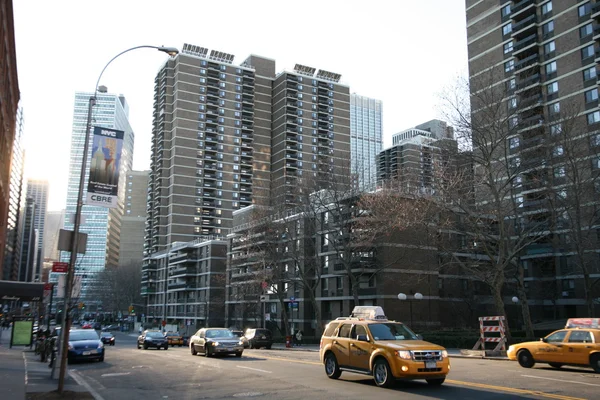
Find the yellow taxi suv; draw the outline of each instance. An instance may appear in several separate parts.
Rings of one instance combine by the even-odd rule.
[[[508,359],[517,360],[520,365],[525,368],[531,368],[537,363],[547,363],[556,369],[566,365],[585,367],[591,367],[596,373],[600,373],[600,318],[575,318],[568,319],[565,328],[554,332],[536,342],[526,342],[510,346],[507,352]]]
[[[320,342],[320,358],[325,368],[326,375],[332,379],[338,379],[343,371],[372,375],[377,386],[384,387],[391,387],[396,380],[405,380],[424,379],[431,385],[441,385],[449,372],[450,364],[447,351],[443,347],[424,341],[401,322],[388,321],[381,307],[371,306],[359,306],[354,308],[351,316],[336,319],[328,324]]]

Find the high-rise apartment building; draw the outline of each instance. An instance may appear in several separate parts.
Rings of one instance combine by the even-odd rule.
[[[49,187],[48,181],[44,180],[27,179],[27,198],[32,198],[35,204],[34,228],[37,232],[37,250],[35,258],[34,274],[33,279],[34,281],[40,279],[41,268],[44,257],[44,240],[45,224],[47,208]]]
[[[19,232],[20,223],[22,217],[21,212],[24,205],[23,177],[24,173],[24,158],[25,154],[23,146],[23,110],[19,107],[17,115],[17,126],[14,139],[10,174],[9,199],[6,232],[6,241],[4,245],[4,266],[3,275],[0,275],[0,279],[9,280],[17,280],[18,274],[21,244]]]
[[[164,305],[172,302],[174,313],[203,300],[199,290],[206,283],[196,270],[181,271],[182,265],[157,260],[168,255],[183,242],[198,246],[204,238],[216,241],[231,232],[233,212],[251,205],[294,204],[299,186],[321,184],[350,170],[350,102],[349,87],[339,83],[341,75],[297,64],[292,71],[276,73],[275,60],[252,55],[238,65],[233,64],[234,55],[186,44],[181,53],[167,61],[156,77],[151,167],[148,192],[148,213],[145,235],[142,293],[148,296],[148,307],[168,312]],[[168,311],[169,317],[185,317]],[[202,316],[193,315],[195,322]]]
[[[26,199],[24,208],[21,212],[23,217],[20,229],[20,235],[21,249],[20,253],[18,275],[17,280],[25,282],[34,282],[36,263],[36,258],[38,250],[37,246],[38,242],[38,235],[35,226],[36,205],[33,198],[29,197]]]
[[[107,255],[109,220],[109,208],[83,205],[81,213],[82,219],[79,231],[88,234],[85,254],[78,256],[75,275],[81,279],[81,298],[86,296],[87,288],[94,280],[96,274],[105,268]],[[122,205],[124,189],[125,172],[131,169],[133,154],[134,135],[128,120],[129,108],[124,96],[106,93],[96,93],[97,100],[93,110],[93,126],[98,126],[125,131],[119,169],[119,194],[118,207],[114,210],[110,210],[112,216],[122,211]],[[81,159],[86,131],[87,112],[89,99],[92,93],[86,92],[76,92],[75,97],[72,138],[71,142],[68,189],[67,197],[64,229],[73,230],[73,226],[81,169]],[[86,196],[90,162],[92,155],[90,151],[88,157],[84,190],[84,200]],[[69,252],[62,252],[61,261],[68,262],[70,257]],[[51,280],[58,279],[51,275]]]
[[[126,173],[125,181],[123,183],[125,188],[124,211],[121,221],[118,249],[118,259],[111,261],[117,265],[122,266],[136,263],[141,267],[143,258],[144,238],[144,233],[147,214],[147,204],[149,171],[137,171],[131,170]]]
[[[588,282],[600,269],[597,257],[589,258],[587,254],[595,253],[600,246],[597,235],[590,227],[598,224],[597,213],[589,208],[597,207],[600,190],[598,179],[600,168],[600,110],[598,106],[597,61],[598,42],[597,26],[600,21],[600,1],[526,0],[522,1],[466,0],[467,29],[472,113],[474,122],[483,118],[482,110],[506,110],[496,115],[505,119],[503,130],[506,134],[504,147],[498,147],[508,161],[506,171],[514,185],[513,194],[523,229],[530,229],[540,240],[524,249],[520,262],[524,264],[526,288],[533,317],[553,319],[579,315],[589,315],[595,290]],[[502,107],[490,106],[495,101]],[[481,139],[475,131],[474,140]]]
[[[18,81],[15,45],[13,12],[12,1],[1,1],[0,6],[0,82],[3,82],[0,86],[0,244],[0,277],[4,276],[3,268],[6,238],[7,220],[9,211],[10,195],[11,168],[13,145],[17,127],[17,112],[20,95]]]
[[[351,171],[358,179],[359,188],[366,190],[371,190],[375,188],[377,176],[377,168],[376,159],[382,148],[382,101],[366,97],[353,93],[350,97],[350,120],[351,142]]]
[[[205,235],[225,235],[231,227],[232,212],[252,204],[268,204],[275,198],[291,202],[299,179],[317,180],[327,176],[350,159],[349,88],[339,83],[340,75],[299,65],[293,70],[275,74],[275,60],[252,55],[239,65],[233,65],[233,55],[185,44],[181,53],[168,61],[158,74],[155,83],[154,122],[145,251],[148,255],[165,249],[176,241],[190,241]]]

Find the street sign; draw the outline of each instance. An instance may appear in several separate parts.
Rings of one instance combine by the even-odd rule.
[[[268,283],[265,281],[264,280],[261,284],[261,286],[264,290],[265,289],[268,287]]]
[[[261,295],[260,297],[260,301],[261,301],[263,302],[267,300],[267,296],[265,295]]]
[[[265,313],[265,321],[269,321],[271,320],[270,315],[270,313]]]
[[[65,262],[53,262],[52,268],[52,272],[57,273],[67,273],[68,267],[69,264]]]
[[[293,302],[295,301],[295,297],[291,296],[293,297],[290,297],[290,301]]]

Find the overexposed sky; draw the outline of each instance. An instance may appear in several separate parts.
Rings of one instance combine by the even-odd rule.
[[[92,91],[102,69],[110,59],[125,49],[140,45],[174,46],[181,49],[185,42],[235,55],[234,64],[239,64],[251,53],[275,59],[277,71],[291,69],[297,63],[342,74],[342,83],[348,84],[352,92],[382,100],[384,147],[391,145],[392,134],[439,116],[439,93],[467,71],[465,0],[373,0],[369,1],[337,0],[302,1],[224,0],[118,0],[89,1],[73,0],[13,0],[18,74],[25,123],[26,177],[50,181],[49,211],[65,208],[74,95],[75,91]],[[149,169],[154,76],[168,56],[155,50],[141,49],[122,55],[108,67],[100,83],[108,87],[108,92],[124,94],[130,106],[130,121],[135,133],[134,169]]]

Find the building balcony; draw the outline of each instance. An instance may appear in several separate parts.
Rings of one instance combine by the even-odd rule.
[[[538,37],[536,32],[518,41],[514,44],[513,51],[513,55],[517,56],[519,54],[523,51],[527,49],[531,49],[531,51],[537,51],[537,43]]]
[[[536,10],[536,6],[537,0],[523,0],[518,2],[511,7],[511,16],[513,19],[516,18],[522,19],[528,15],[535,14]]]
[[[520,70],[533,65],[535,64],[539,64],[539,54],[536,53],[526,57],[520,61],[516,62],[514,67],[516,71]]]
[[[197,285],[193,283],[177,282],[175,283],[170,283],[167,285],[167,289],[170,290],[186,290],[195,289]]]
[[[512,36],[518,40],[522,38],[527,36],[530,32],[537,31],[537,17],[535,13],[535,8],[533,9],[534,13],[522,19],[518,22],[512,24]]]

